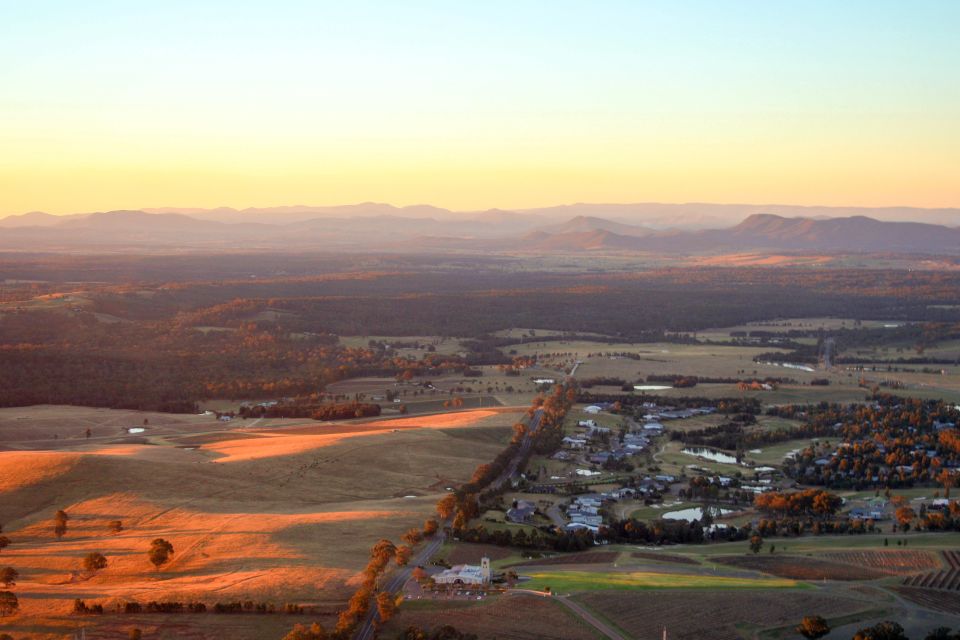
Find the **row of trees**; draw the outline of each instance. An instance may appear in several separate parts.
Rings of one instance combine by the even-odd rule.
[[[381,406],[374,403],[349,402],[345,403],[325,403],[311,397],[299,397],[267,406],[254,406],[242,405],[239,411],[239,415],[244,418],[311,418],[315,420],[326,421],[379,416],[381,412]]]
[[[340,612],[335,628],[329,634],[318,622],[308,626],[298,624],[285,636],[284,640],[346,640],[350,638],[357,627],[370,610],[371,602],[375,605],[380,622],[385,622],[392,618],[403,598],[386,591],[379,591],[378,582],[392,560],[398,566],[406,566],[412,557],[413,547],[425,538],[434,536],[439,529],[439,522],[433,518],[428,518],[421,529],[413,528],[404,533],[401,537],[405,544],[397,545],[386,539],[381,539],[371,548],[369,560],[362,573],[362,583],[350,598],[345,609]]]
[[[754,498],[754,506],[763,512],[777,516],[817,516],[823,518],[831,517],[835,515],[843,504],[842,498],[821,489],[806,489],[799,491],[786,493],[778,492],[761,493]]]

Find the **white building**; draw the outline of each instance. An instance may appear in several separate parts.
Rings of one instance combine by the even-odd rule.
[[[487,557],[482,557],[480,566],[474,565],[456,565],[433,576],[433,580],[437,584],[456,585],[484,585],[489,583],[491,579],[490,559]]]

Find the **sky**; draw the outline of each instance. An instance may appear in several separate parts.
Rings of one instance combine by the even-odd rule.
[[[36,210],[58,213],[149,207],[324,205],[371,201],[405,204],[428,203],[455,209],[522,208],[573,202],[713,202],[942,207],[960,207],[960,1],[689,0],[441,2],[396,1],[90,0],[0,0],[0,215]]]

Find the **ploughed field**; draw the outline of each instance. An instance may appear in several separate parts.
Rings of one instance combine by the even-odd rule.
[[[921,588],[905,587],[895,587],[894,590],[902,597],[922,607],[955,615],[960,614],[960,593],[953,591],[944,591]]]
[[[745,556],[715,557],[716,562],[737,568],[763,572],[780,577],[799,580],[822,580],[855,581],[872,580],[888,577],[888,573],[870,567],[857,567],[852,565],[809,557],[794,556],[744,555]]]
[[[562,565],[581,564],[609,564],[615,562],[619,555],[619,552],[607,551],[590,551],[582,553],[559,555],[557,556],[523,561],[509,566],[524,566],[529,567]]]
[[[960,592],[960,552],[952,550],[946,550],[942,552],[945,569],[912,576],[905,578],[903,582],[905,586],[929,589],[938,589]]]
[[[481,639],[517,640],[596,640],[600,637],[595,630],[560,603],[549,598],[518,594],[510,594],[480,601],[422,602],[407,602],[401,608],[401,613],[384,628],[381,637],[393,638],[402,630],[411,625],[431,629],[446,625],[453,625],[458,631],[475,634]]]
[[[858,567],[877,569],[888,573],[899,574],[910,574],[939,567],[940,563],[935,554],[928,551],[916,550],[870,550],[866,551],[842,551],[821,553],[822,557]]]
[[[245,625],[227,614],[114,614],[115,607],[129,601],[199,601],[208,605],[240,601],[304,605],[320,614],[337,610],[349,596],[374,542],[385,537],[398,542],[401,533],[424,522],[447,486],[468,480],[477,465],[493,459],[502,449],[521,413],[498,409],[409,418],[322,424],[305,420],[236,420],[224,423],[207,416],[177,416],[67,407],[0,409],[0,521],[11,545],[0,552],[0,566],[11,566],[20,573],[13,590],[20,600],[21,613],[4,619],[4,631],[18,638],[60,638],[82,624],[122,638],[133,621],[151,638],[277,638],[297,621],[310,622],[310,616],[242,614],[252,619]],[[156,570],[146,554],[154,538],[165,538],[175,547],[171,560]],[[105,606],[109,613],[99,616],[72,616],[74,598]],[[103,553],[109,565],[96,573],[83,570],[82,559],[91,552]],[[60,508],[68,513],[67,532],[59,541],[54,534],[53,515]],[[123,523],[120,532],[110,528],[113,520]],[[128,433],[127,428],[144,428],[143,433]]]
[[[665,553],[653,552],[635,551],[630,554],[632,558],[677,564],[696,565],[700,563],[696,560],[686,556]]]

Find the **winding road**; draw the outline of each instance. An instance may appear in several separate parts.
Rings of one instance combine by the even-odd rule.
[[[388,581],[379,591],[398,593],[410,578],[414,567],[426,565],[430,558],[436,554],[446,539],[444,528],[449,524],[449,520],[441,523],[438,531],[435,535],[407,564],[391,575]],[[533,435],[539,427],[543,413],[539,408],[531,418],[519,449],[502,474],[491,483],[492,487],[497,488],[511,478],[533,443]],[[374,603],[371,603],[370,610],[354,636],[355,640],[373,640],[376,627],[379,622],[379,614]]]
[[[425,565],[429,560],[440,548],[445,540],[446,536],[442,528],[448,524],[446,520],[434,536],[411,560],[408,564],[401,568],[392,575],[382,591],[393,593],[399,592],[410,578],[414,568],[421,565]],[[355,636],[356,640],[373,640],[375,628],[379,620],[379,614],[374,603]]]

